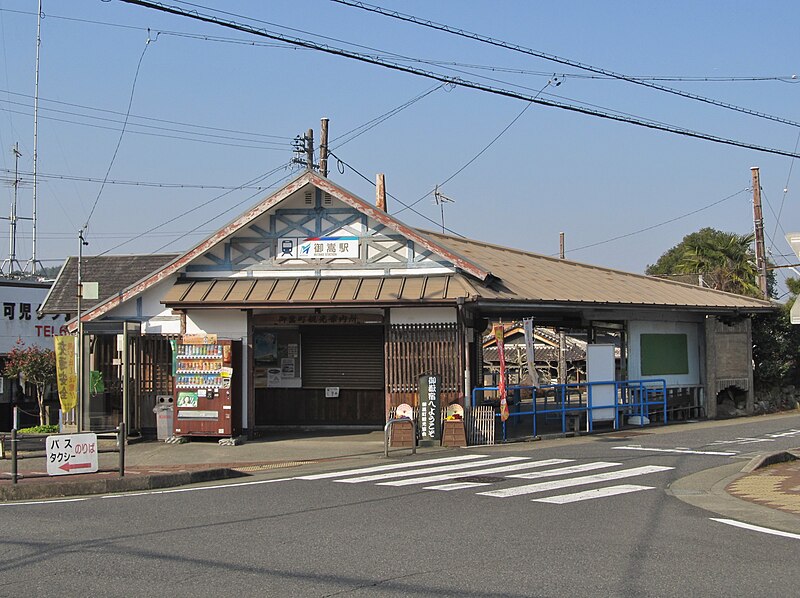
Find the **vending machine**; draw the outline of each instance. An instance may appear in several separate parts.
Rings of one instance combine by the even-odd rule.
[[[216,335],[184,335],[176,345],[175,367],[174,432],[176,436],[210,436],[231,437],[240,433],[240,374],[235,367],[241,364],[241,341],[217,340]]]

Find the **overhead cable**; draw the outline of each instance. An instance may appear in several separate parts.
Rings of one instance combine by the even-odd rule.
[[[649,88],[734,111],[796,127],[800,127],[800,122],[798,122],[695,94],[642,79],[636,78],[609,70],[544,52],[534,50],[526,47],[446,25],[395,11],[388,10],[381,7],[354,0],[330,0],[336,3],[378,14],[384,16],[470,39],[494,46],[566,65]]]
[[[642,119],[626,117],[598,110],[593,110],[574,105],[544,99],[499,88],[482,85],[460,78],[447,77],[440,74],[406,66],[365,55],[293,37],[282,35],[230,21],[226,21],[210,16],[182,10],[178,8],[144,0],[120,0],[120,1],[237,30],[303,47],[311,48],[329,54],[340,56],[398,71],[424,77],[453,85],[477,90],[505,97],[522,100],[561,109],[675,134],[782,156],[800,157],[797,153],[738,141]]]

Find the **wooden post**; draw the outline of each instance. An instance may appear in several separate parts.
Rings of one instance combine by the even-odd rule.
[[[558,366],[558,384],[565,384],[568,382],[566,356],[566,335],[563,329],[559,329],[559,343]],[[564,232],[560,232],[559,237],[560,250],[559,254],[562,261],[565,257],[565,237]]]
[[[314,162],[313,158],[314,152],[314,142],[313,129],[308,129],[308,131],[305,139],[306,147],[306,166],[308,170],[313,170],[314,166]]]
[[[328,174],[328,141],[329,119],[324,117],[321,120],[321,133],[320,152],[319,169],[322,176],[327,178]]]
[[[753,198],[755,241],[755,248],[756,264],[758,272],[758,284],[764,298],[768,299],[766,257],[763,226],[763,218],[761,200],[759,167],[751,167],[752,178]]]

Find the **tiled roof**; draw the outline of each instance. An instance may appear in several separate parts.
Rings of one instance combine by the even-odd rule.
[[[82,258],[81,277],[84,282],[98,282],[99,300],[84,301],[84,308],[106,300],[177,258],[179,254],[160,254],[158,255],[126,255],[86,256]],[[77,257],[68,257],[51,289],[40,311],[44,313],[66,313],[74,315],[77,311]]]
[[[385,303],[455,302],[458,297],[468,296],[471,288],[460,275],[430,275],[424,276],[366,277],[277,278],[224,279],[216,280],[180,280],[175,283],[162,301],[168,306],[183,307],[219,305],[246,307],[250,306],[302,304]]]
[[[475,284],[481,299],[564,304],[592,304],[653,307],[658,306],[668,307],[755,311],[773,309],[770,302],[678,282],[564,260],[468,239],[454,237],[426,231],[425,235],[489,270],[499,281],[487,286]]]

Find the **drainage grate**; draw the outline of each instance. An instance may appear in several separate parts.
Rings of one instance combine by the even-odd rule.
[[[312,460],[307,461],[293,461],[255,465],[233,467],[236,471],[247,472],[251,472],[264,471],[283,468],[300,466],[315,463],[318,461]]]

